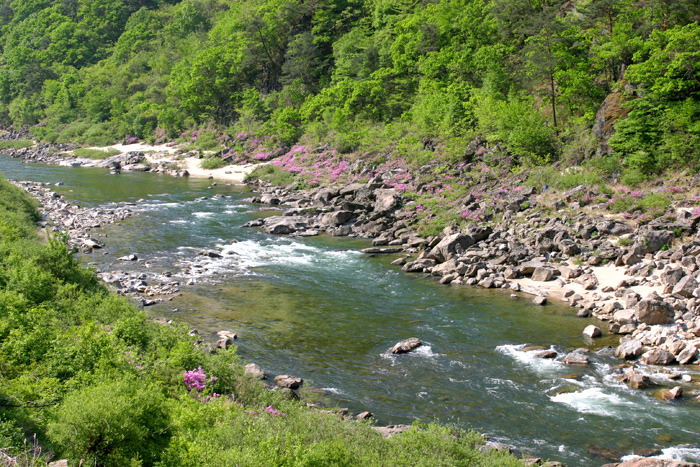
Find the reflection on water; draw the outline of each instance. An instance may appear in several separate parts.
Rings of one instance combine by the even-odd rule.
[[[288,373],[303,377],[308,384],[321,389],[332,403],[350,408],[355,413],[369,409],[382,424],[442,420],[488,433],[493,439],[574,466],[605,464],[586,453],[585,445],[593,444],[629,453],[636,448],[662,448],[667,456],[700,461],[697,439],[700,404],[688,399],[672,403],[658,402],[650,392],[628,390],[613,373],[618,361],[605,351],[590,352],[590,367],[570,367],[534,356],[538,351],[526,351],[525,344],[553,349],[562,357],[572,348],[587,346],[580,333],[589,321],[575,318],[570,308],[553,305],[537,308],[525,297],[513,301],[506,292],[443,286],[420,275],[406,275],[388,264],[393,258],[364,256],[356,251],[368,244],[360,240],[319,237],[302,240],[269,236],[241,225],[264,214],[263,208],[245,203],[246,188],[199,180],[135,173],[109,177],[102,169],[69,169],[20,164],[0,156],[0,169],[7,177],[65,183],[54,189],[85,206],[130,202],[141,215],[99,231],[107,245],[105,251],[84,258],[101,270],[135,270],[154,278],[167,270],[182,283],[194,279],[194,286],[184,287],[182,296],[148,309],[151,313],[187,322],[206,336],[226,328],[239,334],[239,354],[273,374]],[[414,335],[427,343],[416,352],[398,357],[385,353],[394,343]],[[117,262],[115,258],[134,253],[142,260],[137,263]],[[203,250],[216,250],[221,259],[198,255]],[[595,345],[613,344],[615,340],[599,341]]]

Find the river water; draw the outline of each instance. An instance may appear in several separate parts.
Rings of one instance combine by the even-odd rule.
[[[139,271],[156,280],[166,271],[183,284],[192,279],[196,284],[182,287],[182,295],[148,308],[149,313],[188,323],[208,338],[223,328],[238,333],[238,352],[244,360],[260,364],[269,374],[290,374],[304,378],[330,404],[349,408],[352,414],[369,409],[380,424],[445,421],[488,434],[495,441],[572,466],[602,465],[607,460],[588,454],[587,444],[629,453],[636,448],[662,448],[665,457],[700,462],[700,402],[688,398],[672,403],[658,401],[652,392],[630,390],[611,373],[619,363],[604,346],[616,343],[612,340],[587,343],[580,334],[586,325],[597,321],[576,319],[573,309],[557,304],[537,308],[526,296],[514,300],[504,291],[443,286],[422,275],[409,275],[388,264],[397,257],[368,257],[357,251],[369,245],[368,241],[321,236],[305,239],[272,236],[241,225],[272,212],[243,201],[249,194],[246,188],[202,179],[182,179],[156,174],[132,173],[110,176],[104,169],[68,168],[22,163],[0,155],[0,172],[7,178],[57,183],[52,189],[81,206],[112,206],[128,202],[139,215],[98,231],[107,247],[83,258],[99,270]],[[587,368],[565,366],[556,361],[536,359],[533,351],[521,351],[531,345],[551,347],[563,355],[572,348],[589,347],[592,364]],[[409,355],[389,356],[385,351],[398,341],[415,335],[427,344]],[[196,254],[206,248],[225,252],[223,259],[213,259]],[[119,262],[117,257],[134,253],[141,259],[136,263]],[[700,379],[698,367],[676,369]]]

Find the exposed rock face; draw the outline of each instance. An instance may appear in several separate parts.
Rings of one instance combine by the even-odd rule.
[[[391,354],[400,354],[407,353],[421,346],[422,344],[421,340],[417,338],[413,337],[408,339],[407,339],[397,343],[388,351]]]

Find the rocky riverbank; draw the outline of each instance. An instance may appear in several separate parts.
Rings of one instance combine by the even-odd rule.
[[[595,199],[600,195],[581,185],[554,199],[528,188],[512,193],[492,188],[492,202],[501,220],[487,224],[471,223],[464,229],[446,228],[440,235],[423,238],[405,222],[412,202],[377,177],[366,183],[292,191],[259,183],[254,187],[260,194],[250,200],[286,209],[285,214],[257,220],[247,224],[273,234],[306,236],[324,233],[336,236],[353,236],[373,239],[374,247],[364,250],[367,254],[406,253],[393,263],[405,272],[426,274],[446,285],[502,289],[519,297],[529,293],[535,303],[542,305],[554,300],[569,304],[580,317],[593,316],[609,323],[608,329],[582,325],[582,331],[590,340],[607,333],[621,335],[620,344],[614,352],[623,361],[633,364],[620,372],[620,377],[636,388],[668,384],[669,371],[663,366],[682,365],[671,371],[673,379],[679,381],[671,390],[659,392],[659,397],[668,398],[697,395],[699,388],[689,375],[684,375],[684,365],[696,364],[700,355],[699,273],[700,236],[697,229],[700,216],[681,208],[674,219],[661,218],[638,227],[605,213],[604,205],[582,206],[581,199]],[[587,364],[588,359],[582,349],[567,355],[542,354],[547,358],[557,358],[564,364]],[[484,201],[464,201],[466,208],[479,208]],[[635,366],[643,363],[643,375]]]
[[[585,189],[581,187],[556,197],[527,188],[507,194],[494,189],[493,203],[502,219],[488,224],[471,224],[465,228],[444,230],[440,235],[423,237],[413,230],[407,217],[413,204],[397,189],[376,178],[369,182],[304,190],[281,189],[262,185],[255,186],[260,195],[251,201],[263,202],[276,209],[286,209],[285,215],[271,217],[251,224],[272,233],[304,236],[325,233],[333,235],[372,238],[374,245],[366,254],[401,254],[395,263],[409,272],[426,274],[447,285],[499,288],[518,297],[529,295],[541,304],[562,300],[575,308],[581,316],[594,315],[611,323],[611,327],[597,332],[613,332],[624,337],[618,350],[620,358],[640,361],[641,366],[620,368],[620,373],[634,389],[660,385],[659,397],[693,396],[698,389],[683,367],[661,368],[655,365],[681,363],[687,354],[692,356],[685,364],[697,362],[697,261],[697,217],[681,207],[673,223],[668,218],[641,226],[615,218],[598,206],[575,206]],[[144,294],[149,284],[132,282],[145,279],[111,272],[118,288]],[[555,358],[563,364],[586,364],[585,350],[565,355],[542,352],[542,358]],[[99,222],[89,222],[93,214],[80,214],[80,221],[67,224],[68,230],[81,231],[74,226],[97,227]],[[55,204],[62,216],[51,222],[65,226],[69,214],[81,208]],[[90,236],[74,235],[77,248],[100,249],[84,240]],[[56,194],[46,194],[48,206]],[[599,334],[594,330],[587,330],[592,339]],[[39,191],[47,193],[51,190],[44,185]],[[487,201],[474,199],[477,205]],[[668,387],[670,378],[677,382]]]

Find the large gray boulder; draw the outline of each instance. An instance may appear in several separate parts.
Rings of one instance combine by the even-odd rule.
[[[658,251],[666,245],[670,245],[670,243],[676,235],[672,231],[666,230],[660,230],[658,231],[650,231],[644,234],[645,245],[647,248],[647,253],[654,253]]]
[[[651,325],[662,324],[669,324],[673,323],[675,314],[672,306],[668,303],[663,301],[651,299],[645,299],[640,301],[637,305],[635,313],[635,318],[638,323],[643,323]]]
[[[475,243],[474,238],[469,235],[458,233],[457,233],[444,237],[430,252],[429,257],[435,258],[438,262],[443,262],[461,255],[471,246]]]
[[[394,189],[379,189],[375,190],[375,194],[376,200],[374,204],[374,212],[386,212],[394,210],[400,206],[401,201],[401,197],[398,192]]]

